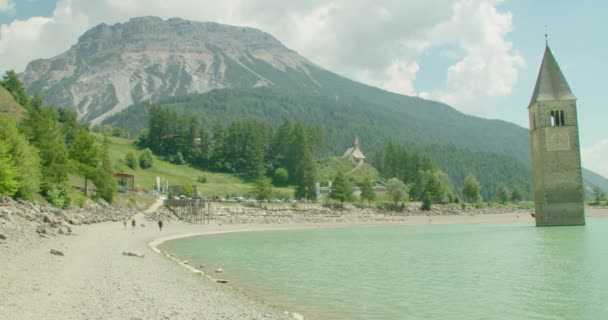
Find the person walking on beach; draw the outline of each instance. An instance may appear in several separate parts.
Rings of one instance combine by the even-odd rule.
[[[126,216],[123,220],[123,225],[125,230],[127,226],[127,221]]]
[[[162,232],[163,225],[163,221],[161,220],[158,221],[159,230]]]
[[[136,225],[136,220],[134,219],[132,219],[131,226],[132,224],[132,229],[135,229]]]

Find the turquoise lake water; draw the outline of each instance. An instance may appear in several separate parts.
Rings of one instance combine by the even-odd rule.
[[[586,227],[537,228],[530,224],[438,225],[386,227],[365,227],[236,233],[188,238],[165,243],[160,249],[172,252],[196,265],[204,262],[208,271],[221,266],[230,284],[254,298],[286,310],[302,313],[310,319],[608,319],[608,219],[588,219]]]

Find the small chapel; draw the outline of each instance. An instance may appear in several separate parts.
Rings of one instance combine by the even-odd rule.
[[[359,140],[357,135],[356,134],[354,141],[354,145],[346,150],[342,158],[348,158],[358,165],[360,165],[364,163],[365,157],[360,148]]]

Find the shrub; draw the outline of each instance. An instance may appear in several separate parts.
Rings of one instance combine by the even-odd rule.
[[[141,153],[141,154],[139,158],[139,165],[142,169],[146,169],[152,167],[153,163],[153,159],[151,150],[147,148]]]
[[[274,184],[278,186],[283,186],[287,184],[289,178],[287,169],[283,168],[277,168],[274,173],[273,180]]]
[[[125,157],[125,162],[128,167],[134,170],[136,170],[138,166],[138,162],[135,156],[132,152],[128,152]]]
[[[188,185],[184,185],[183,187],[182,185],[182,194],[184,194],[186,196],[191,198],[194,194],[194,191],[192,186]]]
[[[172,157],[172,161],[171,162],[175,163],[173,164],[181,165],[185,164],[185,160],[182,153],[178,151],[176,155]]]
[[[431,210],[432,202],[432,197],[430,193],[430,192],[427,191],[424,195],[421,209],[425,211],[429,211]]]
[[[69,207],[71,200],[69,196],[69,193],[65,185],[61,185],[59,186],[53,186],[46,192],[45,199],[50,203],[57,207],[64,208]]]

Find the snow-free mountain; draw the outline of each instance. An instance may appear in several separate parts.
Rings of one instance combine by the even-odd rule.
[[[77,110],[79,120],[96,122],[135,103],[148,100],[154,101],[169,96],[208,92],[213,89],[230,88],[249,88],[278,85],[319,86],[310,74],[310,68],[318,68],[309,61],[283,45],[271,35],[254,28],[238,27],[208,22],[196,22],[175,18],[164,21],[156,17],[144,17],[113,25],[100,24],[83,34],[75,45],[66,52],[51,59],[31,61],[20,76],[29,92],[41,92],[49,104]]]

